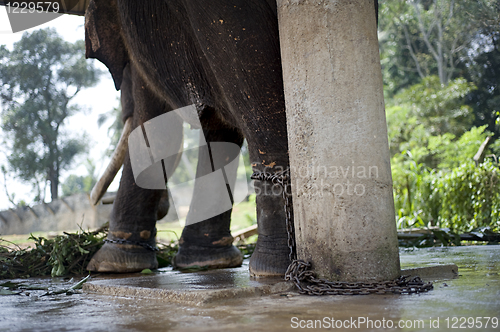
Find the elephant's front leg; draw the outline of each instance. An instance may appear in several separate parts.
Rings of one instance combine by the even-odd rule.
[[[168,198],[165,194],[166,190],[156,190],[141,188],[135,181],[130,158],[128,152],[124,160],[122,176],[117,194],[110,217],[109,233],[107,241],[103,246],[93,257],[87,267],[90,271],[123,273],[140,271],[147,268],[152,269],[157,268],[158,264],[154,250],[156,233],[155,223],[158,217],[166,214],[168,210]],[[122,107],[123,119],[132,118],[132,128],[139,128],[147,121],[170,110],[165,103],[160,100],[147,88],[147,84],[139,77],[133,68],[127,67],[124,71],[124,79],[121,87],[122,97]],[[181,140],[174,140],[169,143],[179,145]],[[182,123],[180,127],[177,134],[182,136]],[[159,204],[163,195],[164,200],[163,204]],[[172,150],[178,151],[178,146]]]
[[[288,237],[286,224],[285,199],[283,195],[283,187],[270,181],[262,180],[254,180],[256,196],[258,232],[259,234],[256,247],[249,263],[249,267],[251,275],[258,276],[266,276],[283,275],[291,261],[289,258],[290,249],[288,246]],[[267,149],[266,145],[261,143],[257,146],[249,144],[250,155],[254,172],[257,174],[265,173],[269,175],[277,174],[288,169],[288,157],[284,148],[283,153],[272,152],[273,149]],[[291,199],[290,197],[288,209],[291,209]],[[287,139],[282,139],[285,144]],[[293,219],[288,222],[294,223]]]
[[[154,269],[158,267],[155,251],[151,250],[155,247],[157,207],[163,191],[159,190],[144,189],[137,186],[134,180],[129,156],[127,155],[125,161],[120,185],[110,218],[108,241],[103,246],[93,257],[87,267],[89,271],[122,273],[131,272],[137,272],[147,268]]]
[[[216,130],[204,130],[204,137],[200,138],[203,144],[206,139],[207,145],[201,144],[192,201],[190,205],[190,209],[186,219],[186,225],[181,235],[179,251],[174,260],[175,267],[183,269],[198,266],[213,268],[226,268],[240,266],[243,260],[240,251],[232,244],[233,238],[230,232],[230,224],[232,205],[230,187],[235,188],[237,164],[226,165],[230,161],[238,157],[240,148],[243,142],[243,135],[236,129],[223,128]],[[226,183],[232,184],[226,187]]]

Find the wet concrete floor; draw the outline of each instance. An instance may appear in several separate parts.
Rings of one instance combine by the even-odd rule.
[[[412,295],[325,296],[315,297],[298,295],[286,285],[277,280],[253,280],[249,278],[246,265],[239,269],[200,272],[187,274],[169,270],[161,271],[152,275],[98,276],[89,282],[85,292],[68,296],[64,294],[43,296],[44,290],[25,291],[20,295],[0,296],[0,331],[271,331],[294,330],[313,327],[327,329],[369,331],[453,331],[457,330],[500,331],[500,246],[473,246],[464,247],[400,250],[402,268],[422,267],[430,265],[456,263],[459,268],[459,278],[435,281],[433,291],[424,294]],[[27,280],[16,280],[31,285],[41,285],[55,289],[64,288],[78,281],[59,278],[35,278]],[[191,291],[195,293],[212,292],[212,297],[192,297],[176,300],[159,296],[157,290],[179,294]]]

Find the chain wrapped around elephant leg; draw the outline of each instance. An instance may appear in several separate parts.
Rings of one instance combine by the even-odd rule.
[[[311,295],[357,295],[380,294],[394,293],[395,294],[410,294],[428,292],[434,288],[431,282],[425,283],[418,276],[412,277],[404,275],[394,280],[375,282],[340,282],[317,278],[310,262],[297,259],[294,224],[292,210],[290,173],[288,167],[286,170],[274,173],[260,172],[253,172],[251,179],[263,181],[268,181],[279,185],[283,188],[282,192],[285,203],[284,207],[286,219],[286,225],[288,241],[290,264],[285,273],[285,280],[293,282],[297,288],[300,294]]]

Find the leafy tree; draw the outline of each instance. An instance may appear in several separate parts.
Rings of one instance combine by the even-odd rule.
[[[62,184],[62,190],[64,196],[68,196],[79,193],[89,193],[97,182],[96,168],[95,164],[91,159],[87,159],[85,165],[88,174],[84,176],[78,176],[74,174],[69,175],[66,179]]]
[[[493,230],[499,230],[500,193],[498,189],[500,139],[490,144],[485,154],[491,156],[478,166],[471,160],[488,135],[500,136],[500,0],[457,1],[453,0],[383,0],[380,7],[379,40],[386,98],[388,126],[397,223],[399,227],[421,227],[434,226],[445,227],[457,232],[466,232],[478,227],[489,227]]]
[[[380,43],[385,82],[389,90],[394,94],[399,89],[416,83],[420,79],[435,74],[439,79],[440,83],[446,85],[454,78],[463,76],[468,69],[466,65],[466,59],[473,49],[481,53],[484,49],[477,41],[478,37],[484,36],[485,19],[488,21],[487,26],[494,26],[494,14],[498,15],[497,0],[458,1],[452,0],[383,0],[380,7]]]
[[[439,161],[435,156],[437,151],[430,151],[427,147],[431,139],[436,145],[437,139],[450,144],[470,128],[473,121],[472,108],[466,105],[466,96],[475,89],[474,85],[467,82],[462,78],[458,78],[452,81],[446,86],[440,83],[437,76],[430,76],[425,78],[419,83],[401,91],[387,102],[387,114],[389,141],[392,155],[405,151],[411,150],[414,158],[432,168],[436,167]]]
[[[437,76],[425,77],[421,82],[401,91],[388,103],[387,112],[389,138],[392,155],[391,160],[397,223],[400,228],[434,226],[447,227],[455,231],[468,231],[475,227],[488,225],[497,230],[498,225],[494,222],[499,201],[498,191],[491,181],[486,181],[488,176],[496,181],[499,166],[481,164],[477,168],[472,160],[479,147],[490,133],[486,131],[486,126],[469,128],[472,124],[472,108],[466,105],[466,96],[475,90],[474,86],[461,78],[453,80],[446,86],[440,83]],[[490,184],[487,191],[483,185],[474,181],[485,181]],[[460,184],[461,176],[467,183],[467,190]],[[492,144],[487,152],[495,151],[497,144]]]
[[[20,41],[14,44],[13,50],[9,51],[4,47],[0,47],[0,95],[2,103],[1,126],[6,135],[6,144],[11,153],[8,157],[9,168],[19,179],[33,184],[41,192],[40,185],[50,183],[52,200],[57,198],[60,172],[69,168],[75,156],[86,150],[86,142],[82,134],[71,134],[64,130],[64,121],[82,108],[76,105],[70,105],[70,101],[84,88],[95,85],[100,73],[90,62],[86,61],[83,40],[72,43],[63,41],[53,29],[44,29],[25,34]],[[42,200],[40,195],[36,198]]]
[[[492,19],[487,17],[491,12],[484,14],[484,27],[478,35],[477,42],[477,49],[485,51],[481,52],[476,51],[471,52],[472,56],[468,63],[468,79],[476,84],[478,89],[469,95],[469,104],[473,107],[475,116],[475,126],[488,125],[488,130],[494,133],[496,138],[500,137],[500,130],[497,121],[500,111],[500,0],[499,0],[493,13]]]
[[[396,215],[399,228],[432,226],[447,227],[455,231],[469,231],[475,227],[488,226],[497,230],[500,225],[498,220],[500,203],[500,193],[498,189],[498,178],[500,171],[498,164],[488,159],[483,163],[476,166],[472,159],[481,144],[488,134],[484,126],[479,128],[472,128],[457,139],[451,134],[432,136],[420,144],[396,154],[391,159]],[[428,156],[433,156],[436,166],[432,168],[424,164]]]
[[[472,125],[472,110],[469,106],[465,105],[466,101],[465,98],[469,93],[475,89],[475,86],[462,78],[458,78],[452,81],[447,85],[442,84],[437,76],[429,76],[424,78],[421,82],[412,86],[411,88],[404,90],[394,97],[394,102],[401,105],[406,104],[411,110],[412,115],[418,117],[420,123],[424,124],[429,134],[436,135],[447,133],[460,134],[469,129]]]
[[[445,85],[462,76],[467,82],[472,82],[477,88],[469,92],[465,104],[470,106],[473,114],[472,121],[465,125],[478,127],[486,125],[489,132],[494,133],[495,138],[500,137],[500,128],[496,123],[498,116],[500,101],[500,0],[457,1],[453,0],[382,0],[380,7],[379,39],[386,97],[391,98],[401,90],[418,83],[424,78],[433,75],[439,78],[439,82]]]
[[[408,47],[407,39],[405,37],[405,23],[412,20],[411,8],[406,1],[392,0],[383,0],[379,2],[379,22],[378,26],[379,34],[379,41],[382,70],[384,82],[384,91],[389,92],[387,97],[391,97],[401,89],[410,86],[419,82],[421,78],[411,54],[413,50]]]

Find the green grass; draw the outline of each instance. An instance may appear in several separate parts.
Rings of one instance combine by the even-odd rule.
[[[233,207],[231,219],[231,233],[248,227],[256,223],[256,212],[255,197],[253,196],[247,201],[240,203]],[[184,223],[184,219],[180,221],[157,224],[157,230],[158,232],[157,237],[158,241],[167,243],[178,240],[181,235],[183,227],[180,223]]]

